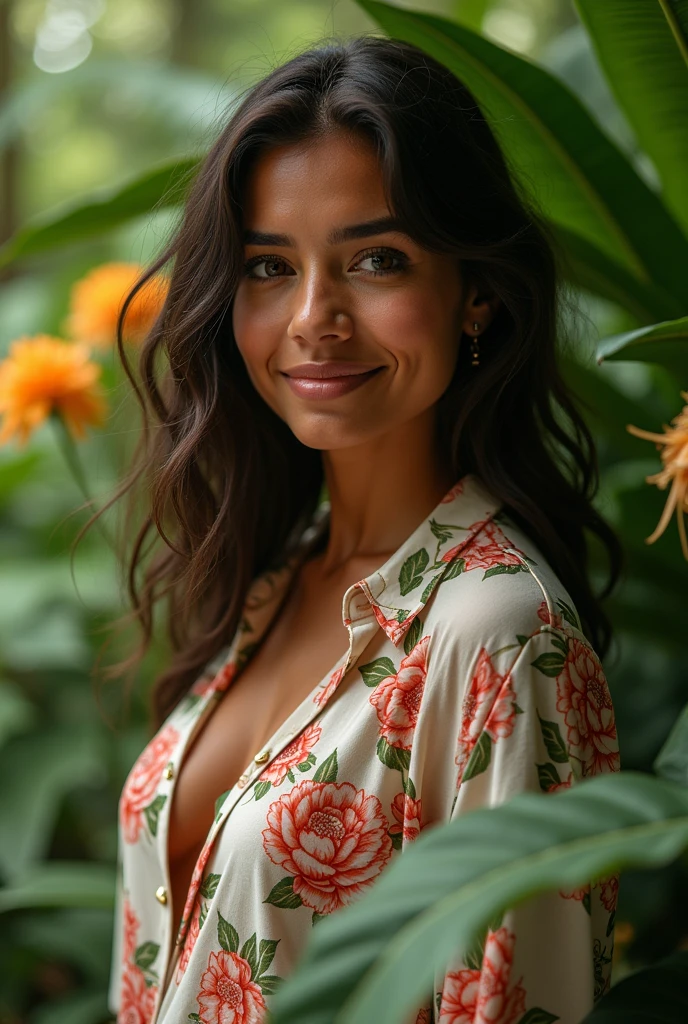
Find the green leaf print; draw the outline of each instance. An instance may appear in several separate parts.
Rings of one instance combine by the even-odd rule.
[[[402,849],[403,836],[401,832],[388,832],[388,834],[392,844],[392,848],[397,851]]]
[[[606,937],[609,937],[614,929],[616,912],[617,911],[613,910],[610,915],[606,931]],[[590,910],[587,911],[590,913]]]
[[[569,605],[561,599],[557,599],[557,604],[562,614],[562,616],[568,623],[576,628],[580,629],[580,623],[577,615],[573,607]]]
[[[311,923],[313,927],[322,920],[326,919],[330,915],[324,914],[320,914],[314,911],[312,915]]]
[[[236,659],[237,670],[242,668],[248,661],[259,645],[255,642],[251,642],[238,651]]]
[[[552,646],[556,647],[562,654],[565,659],[568,655],[568,644],[567,639],[562,636],[555,634],[550,634]]]
[[[212,899],[214,896],[219,882],[221,878],[221,874],[210,873],[205,877],[200,886],[200,891],[201,895],[208,899]]]
[[[546,652],[537,657],[531,664],[541,672],[551,678],[558,676],[561,672],[564,666],[566,658],[560,653],[552,652]]]
[[[538,778],[540,787],[543,792],[548,792],[553,785],[558,785],[561,781],[556,766],[550,762],[543,764],[537,764]]]
[[[422,623],[417,615],[411,624],[411,625],[404,639],[404,650],[408,656],[421,638],[422,628]]]
[[[399,576],[400,593],[405,596],[417,587],[421,585],[423,578],[422,574],[427,567],[429,562],[429,556],[427,550],[423,548],[416,552],[407,559],[402,566]]]
[[[436,585],[442,576],[442,571],[432,578],[423,591],[420,598],[421,604],[425,604],[431,595]]]
[[[482,578],[484,580],[492,576],[506,574],[515,574],[524,571],[528,571],[526,567],[521,565],[511,565],[496,565],[486,570]]]
[[[552,761],[559,763],[565,763],[569,761],[567,750],[561,735],[558,724],[554,722],[544,720],[538,715],[542,735],[548,754]]]
[[[311,764],[308,760],[300,763],[296,766],[299,771],[303,773],[310,771]]]
[[[395,770],[404,772],[408,772],[410,764],[410,751],[405,749],[389,745],[384,737],[380,737],[377,744],[377,754],[380,760],[387,766]]]
[[[246,940],[242,947],[239,955],[247,961],[251,969],[252,978],[255,978],[257,971],[257,937],[255,931],[250,938]]]
[[[453,531],[455,527],[437,523],[434,519],[431,519],[429,523],[431,531],[435,537],[439,540],[441,544],[449,540],[452,536]]]
[[[410,614],[410,609],[397,609],[397,614],[396,616],[397,622],[402,623],[407,619]]]
[[[263,902],[271,904],[282,909],[295,909],[301,907],[303,904],[300,896],[293,891],[294,877],[285,877],[278,882],[272,889],[270,893]]]
[[[286,775],[289,780],[292,784],[295,784],[296,780],[292,770],[291,767],[286,773]]]
[[[200,1022],[202,1024],[202,1020],[200,1016],[196,1013],[190,1013],[187,1018],[187,1021]]]
[[[408,778],[402,780],[403,789],[406,794],[412,799],[416,799],[416,789],[412,780],[409,776]]]
[[[526,643],[527,643],[530,638],[529,636],[521,634],[516,634],[516,638],[519,644],[522,646]]]
[[[214,807],[215,821],[218,821],[221,815],[221,810],[225,800],[231,791],[232,790],[226,790],[216,799]]]
[[[336,782],[338,773],[337,750],[335,749],[319,766],[316,770],[313,776],[314,781],[327,783],[330,782]]]
[[[591,897],[590,890],[584,893],[581,903],[588,914],[591,915]],[[609,935],[609,932],[606,933]]]
[[[167,799],[166,795],[158,794],[151,804],[144,808],[144,812],[149,830],[152,836],[156,836],[158,827],[159,815]]]
[[[394,664],[389,657],[380,657],[360,667],[359,670],[365,685],[372,688],[376,687],[383,679],[396,674],[396,669]]]
[[[527,1011],[525,1015],[518,1020],[518,1024],[552,1024],[561,1018],[540,1008],[536,1007]]]
[[[237,931],[230,923],[226,921],[218,910],[218,941],[222,949],[228,952],[238,953],[239,947],[239,936]]]
[[[490,764],[492,741],[488,733],[484,731],[480,736],[470,756],[462,777],[462,783],[486,771]]]
[[[260,978],[258,983],[263,994],[265,995],[274,993],[283,980],[281,977],[274,975],[265,975]]]
[[[148,971],[154,962],[159,952],[160,946],[152,941],[148,941],[137,947],[134,953],[134,963],[144,972]]]
[[[272,783],[268,781],[258,781],[254,787],[254,797],[256,801],[265,796],[272,788]]]
[[[449,567],[443,576],[443,581],[450,580],[463,573],[465,566],[465,558],[461,557],[462,558],[455,558],[449,565]]]
[[[257,970],[253,980],[258,980],[269,968],[275,956],[277,946],[280,940],[266,939],[261,939],[259,944]]]

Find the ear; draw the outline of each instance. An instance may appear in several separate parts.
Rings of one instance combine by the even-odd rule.
[[[477,283],[473,283],[468,286],[464,302],[462,322],[462,331],[472,336],[478,333],[482,334],[490,324],[501,305],[501,300],[494,294],[488,294],[484,288]],[[479,332],[473,327],[477,322],[479,326]]]

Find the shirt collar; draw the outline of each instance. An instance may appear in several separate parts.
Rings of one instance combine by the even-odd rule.
[[[380,568],[348,589],[342,603],[342,621],[346,627],[370,616],[371,611],[386,634],[395,645],[399,644],[441,580],[449,573],[453,576],[462,570],[461,554],[477,533],[495,516],[502,504],[487,488],[477,475],[470,473],[460,478],[444,496],[432,512]],[[329,518],[329,504],[325,501],[317,511],[313,526],[307,531],[309,540],[326,528]]]

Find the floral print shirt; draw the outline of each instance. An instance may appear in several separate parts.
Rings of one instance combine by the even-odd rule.
[[[258,1024],[266,1018],[273,993],[294,967],[316,921],[359,899],[421,831],[480,807],[495,806],[522,791],[556,792],[587,776],[619,769],[613,707],[600,661],[584,635],[572,599],[537,547],[517,526],[475,473],[463,476],[383,567],[344,592],[341,612],[350,637],[349,650],[255,756],[233,788],[217,796],[216,815],[195,868],[181,920],[171,920],[167,897],[170,882],[167,859],[168,814],[183,754],[268,629],[300,561],[328,525],[329,507],[323,502],[293,555],[280,569],[261,574],[251,585],[236,637],[209,664],[134,764],[120,799],[120,862],[110,1004],[119,1024]],[[452,960],[422,1004],[409,1014],[408,1024],[524,1024],[535,1021],[577,1024],[609,986],[617,880],[615,876],[579,890],[545,894],[505,913],[468,955]]]

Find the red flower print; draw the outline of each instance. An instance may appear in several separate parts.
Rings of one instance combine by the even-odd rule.
[[[573,773],[570,772],[566,779],[557,783],[553,783],[547,787],[547,792],[558,792],[570,788],[573,781]]]
[[[191,915],[195,905],[197,892],[202,880],[206,865],[209,858],[212,847],[212,842],[205,844],[197,860],[191,879],[182,915],[179,934],[181,935]]]
[[[464,487],[464,480],[461,479],[452,487],[442,499],[440,503],[449,503],[462,494]]]
[[[520,559],[514,554],[504,549],[512,546],[498,526],[489,520],[468,545],[464,548],[462,556],[465,560],[464,572],[474,569],[482,569],[486,570],[497,565],[522,565]],[[443,554],[441,561],[450,562],[461,550],[466,541]],[[478,523],[468,527],[470,533],[482,525]]]
[[[561,614],[551,613],[546,602],[543,598],[537,610],[538,617],[545,623],[553,626],[557,628],[563,628],[563,622]]]
[[[429,635],[422,638],[407,656],[402,659],[397,673],[382,680],[368,698],[375,707],[381,726],[381,734],[390,745],[410,750],[423,692],[426,676],[427,650],[430,639]]]
[[[176,977],[176,984],[179,985],[188,965],[192,952],[198,938],[200,931],[200,923],[201,903],[197,899],[181,953],[177,964]]]
[[[432,1024],[432,1020],[431,1013],[428,1009],[421,1009],[418,1013],[415,1024]]]
[[[122,956],[124,962],[128,962],[135,952],[136,946],[137,935],[140,924],[132,907],[126,897],[123,902],[123,945]]]
[[[509,985],[515,940],[515,935],[503,927],[488,934],[481,969],[466,969],[446,974],[440,1006],[440,1024],[515,1024],[525,1012],[525,991],[519,982],[510,989]]]
[[[562,898],[583,901],[590,893],[590,885],[588,884],[582,887],[568,891],[559,890],[559,894]]]
[[[396,822],[391,826],[389,831],[392,835],[401,833],[406,841],[415,840],[424,826],[421,822],[421,800],[412,798],[402,792],[395,797],[391,805],[391,809]]]
[[[373,598],[366,584],[364,588],[364,591],[371,601],[372,610],[378,623],[386,633],[389,638],[396,644],[398,640],[402,637],[408,628],[412,620],[410,616],[402,622],[399,622],[398,618],[387,619],[384,614]]]
[[[144,824],[143,809],[152,802],[163,771],[171,755],[179,740],[179,734],[170,724],[149,743],[134,765],[127,779],[120,801],[119,809],[124,838],[127,843],[135,843]]]
[[[132,965],[127,965],[123,971],[120,1005],[117,1020],[118,1024],[149,1024],[153,1017],[157,992],[157,986],[147,987],[143,972],[138,968]]]
[[[458,781],[460,782],[462,774],[474,747],[483,731],[488,733],[493,741],[507,737],[512,733],[515,721],[515,697],[510,673],[502,675],[496,670],[486,649],[481,648],[476,664],[476,668],[463,701],[461,730],[458,740],[458,750],[455,761],[459,769]]]
[[[618,898],[619,879],[619,875],[614,875],[600,882],[600,898],[606,910],[610,913],[616,910]]]
[[[270,859],[294,877],[293,891],[300,896],[303,903],[320,914],[329,913],[355,900],[379,874],[391,855],[392,845],[387,833],[388,825],[378,798],[354,787],[351,783],[321,783],[308,780],[298,784],[270,805],[267,818],[268,827],[262,832],[264,849]]]
[[[251,968],[247,961],[235,953],[222,950],[217,953],[211,953],[206,970],[201,979],[201,989],[197,997],[200,1020],[206,1024],[259,1024],[263,1020],[266,1006],[259,986],[251,981]]]
[[[619,755],[613,707],[605,676],[598,658],[588,645],[575,638],[571,638],[567,657],[563,669],[557,677],[557,708],[564,716],[567,728],[569,752],[581,762],[584,776],[619,770]]]
[[[343,676],[345,666],[343,665],[333,672],[328,682],[316,695],[314,699],[314,703],[319,706],[326,704],[332,694],[336,689]]]
[[[282,783],[288,772],[306,760],[312,748],[320,738],[321,732],[321,726],[315,722],[308,726],[305,730],[282,751],[260,776],[260,781],[271,782],[274,786],[278,786]]]
[[[236,675],[237,667],[235,662],[229,662],[222,667],[214,676],[203,676],[192,686],[191,691],[194,695],[204,697],[216,692],[220,693],[226,691]]]

